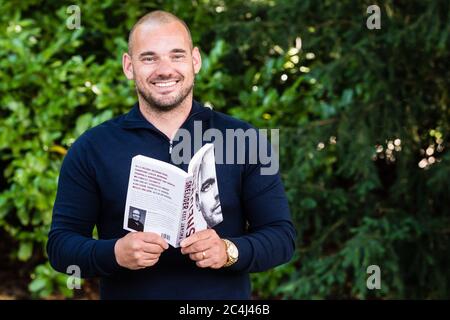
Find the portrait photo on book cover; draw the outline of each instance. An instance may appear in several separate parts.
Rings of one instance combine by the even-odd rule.
[[[131,206],[129,208],[128,223],[127,227],[136,231],[142,231],[144,230],[144,226],[146,214],[146,210],[141,209]]]
[[[196,171],[194,177],[196,186],[194,189],[194,201],[196,210],[201,212],[208,228],[211,228],[223,221],[223,218],[220,200],[215,166],[214,149],[210,148],[204,155],[201,162]]]

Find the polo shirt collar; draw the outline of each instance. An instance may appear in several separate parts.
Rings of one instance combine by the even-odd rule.
[[[139,108],[139,104],[137,102],[133,107],[125,116],[122,122],[121,127],[128,129],[135,129],[142,128],[155,130],[159,131],[155,126],[144,117]],[[185,122],[182,126],[183,127],[186,122],[190,120],[207,120],[211,117],[212,109],[203,106],[197,101],[193,100],[193,103],[189,114]]]

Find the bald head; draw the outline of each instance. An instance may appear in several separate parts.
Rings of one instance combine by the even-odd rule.
[[[174,22],[178,22],[183,25],[187,33],[189,40],[191,50],[193,47],[192,39],[189,28],[185,22],[174,15],[168,12],[157,10],[158,11],[153,11],[147,14],[140,18],[132,28],[129,34],[128,41],[128,54],[132,55],[133,48],[134,34],[137,28],[142,25],[161,25],[168,24]]]

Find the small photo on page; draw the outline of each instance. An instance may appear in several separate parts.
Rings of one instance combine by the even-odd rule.
[[[224,220],[223,219],[216,173],[215,166],[214,149],[210,148],[205,153],[197,169],[194,173],[194,177],[196,185],[194,193],[194,201],[195,205],[194,208],[202,214],[208,228],[212,228]]]
[[[146,210],[137,208],[132,206],[129,207],[128,223],[127,227],[136,231],[142,231],[144,230],[144,226],[146,214]]]

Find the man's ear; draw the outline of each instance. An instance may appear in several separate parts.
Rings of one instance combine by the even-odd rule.
[[[128,80],[134,80],[133,69],[131,58],[131,57],[128,53],[124,53],[122,59],[122,63],[123,71]]]
[[[195,74],[198,74],[201,68],[202,63],[201,59],[201,55],[199,49],[196,47],[194,47],[192,51],[193,62],[194,70]]]

